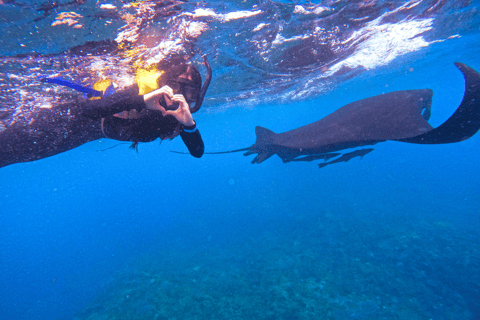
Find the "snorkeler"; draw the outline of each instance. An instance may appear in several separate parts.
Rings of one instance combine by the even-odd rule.
[[[158,139],[171,139],[180,135],[192,156],[199,158],[204,154],[204,144],[192,114],[199,110],[211,80],[211,69],[206,56],[203,61],[207,69],[206,79],[203,85],[200,73],[194,66],[187,64],[174,66],[164,72],[158,80],[158,89],[139,96],[139,85],[136,84],[121,91],[106,95],[96,100],[75,101],[48,108],[41,108],[30,119],[17,115],[0,133],[0,168],[15,163],[32,161],[55,155],[77,147],[88,142],[103,138],[132,142],[132,148],[137,148],[138,142],[150,142]]]

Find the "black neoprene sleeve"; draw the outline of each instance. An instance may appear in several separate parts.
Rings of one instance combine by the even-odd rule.
[[[130,88],[120,92],[109,95],[97,100],[87,100],[79,104],[79,108],[80,112],[83,116],[95,119],[110,116],[123,111],[129,111],[133,109],[139,111],[146,108],[143,96],[137,94],[138,89],[134,88]]]
[[[183,130],[181,131],[180,135],[184,143],[187,147],[191,155],[197,158],[203,157],[202,156],[204,152],[204,144],[200,133],[198,129],[197,129],[193,132],[187,132]]]

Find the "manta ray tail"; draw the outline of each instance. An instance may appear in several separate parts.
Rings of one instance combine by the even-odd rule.
[[[258,126],[257,125],[256,130],[257,139],[255,144],[249,147],[232,150],[216,152],[206,152],[203,154],[223,154],[234,153],[244,151],[248,151],[244,155],[246,156],[257,153],[259,154],[252,160],[252,164],[255,163],[260,163],[264,161],[276,153],[268,151],[269,147],[273,144],[273,140],[276,133],[268,129]],[[170,152],[181,154],[190,154],[186,152],[172,151]]]
[[[224,154],[233,153],[250,150],[250,149],[248,146],[247,148],[243,148],[239,149],[225,151],[215,152],[206,152],[203,154]],[[180,154],[190,154],[189,152],[171,151],[169,152]]]
[[[473,136],[480,128],[480,74],[473,69],[461,63],[454,63],[463,74],[465,79],[465,91],[464,96],[460,105],[452,116],[442,124],[436,128],[418,136],[397,140],[397,141],[420,144],[443,144],[459,142],[467,139]]]

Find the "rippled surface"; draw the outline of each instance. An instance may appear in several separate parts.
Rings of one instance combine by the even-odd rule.
[[[55,5],[39,1],[10,1],[1,5],[3,16],[0,54],[4,56],[0,65],[0,86],[2,90],[2,114],[14,112],[15,107],[22,107],[24,111],[64,101],[71,93],[68,89],[40,84],[36,78],[41,75],[59,75],[88,85],[103,78],[111,78],[121,88],[133,82],[134,67],[169,64],[177,60],[193,61],[200,65],[200,54],[208,54],[214,70],[214,79],[205,104],[210,109],[301,100],[318,96],[327,92],[338,82],[355,76],[365,70],[387,65],[397,57],[426,48],[433,43],[461,36],[478,23],[475,6],[467,1],[324,1],[316,5],[299,2],[248,1],[210,2],[195,3],[183,1],[93,2],[79,0],[59,2]]]

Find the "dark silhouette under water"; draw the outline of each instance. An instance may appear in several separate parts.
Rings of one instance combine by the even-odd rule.
[[[251,163],[261,163],[276,154],[286,163],[292,161],[311,161],[315,159],[329,159],[339,155],[336,151],[380,143],[388,140],[419,144],[443,144],[460,142],[473,136],[480,128],[480,74],[473,69],[461,63],[455,63],[465,77],[465,92],[461,104],[450,118],[437,128],[433,128],[427,121],[430,117],[433,91],[429,89],[409,90],[392,92],[360,100],[346,105],[320,120],[302,127],[278,134],[260,126],[256,127],[257,142],[249,147],[230,151],[207,153],[216,154],[247,151],[244,155],[258,154]],[[320,168],[330,164],[347,161],[357,156],[362,157],[374,149],[365,149],[348,153],[337,159],[321,164]]]
[[[47,108],[39,108],[26,117],[21,111],[8,115],[9,119],[1,119],[7,124],[0,132],[0,167],[16,163],[38,160],[70,150],[88,142],[103,138],[134,142],[132,146],[135,149],[139,142],[150,142],[158,139],[171,139],[180,135],[191,155],[198,158],[202,156],[204,151],[204,143],[191,114],[199,110],[210,82],[212,73],[207,58],[203,57],[207,70],[207,76],[203,85],[201,76],[197,69],[189,64],[175,65],[166,70],[158,81],[159,89],[139,96],[139,86],[135,85],[95,100],[89,100],[78,97],[73,101]],[[77,90],[96,91],[58,78],[44,78],[43,81],[69,86]]]

